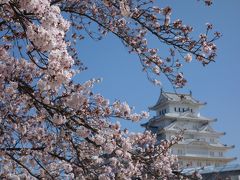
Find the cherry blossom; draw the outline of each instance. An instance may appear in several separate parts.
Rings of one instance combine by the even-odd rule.
[[[156,85],[161,85],[160,78],[164,74],[175,87],[183,87],[187,82],[180,70],[184,61],[189,62],[195,59],[204,65],[215,61],[217,48],[215,42],[221,35],[217,32],[211,34],[213,27],[210,23],[206,24],[206,31],[199,35],[196,39],[192,38],[193,28],[179,19],[175,20],[170,16],[175,12],[171,7],[162,7],[150,0],[137,1],[119,0],[101,0],[97,1],[89,0],[0,0],[0,29],[1,33],[0,46],[0,165],[0,179],[138,179],[172,179],[180,177],[174,171],[177,167],[177,158],[169,153],[169,148],[181,140],[181,133],[177,135],[170,141],[159,142],[154,134],[149,132],[139,133],[128,133],[128,129],[122,129],[119,122],[114,123],[113,119],[123,119],[135,122],[149,117],[149,113],[145,111],[138,113],[126,102],[117,101],[112,102],[100,94],[95,93],[93,89],[96,83],[100,83],[102,79],[91,79],[84,82],[77,82],[72,78],[87,69],[82,63],[77,52],[77,43],[88,39],[100,40],[110,33],[120,40],[128,49],[130,53],[136,54],[148,79]],[[149,35],[171,48],[169,56],[165,57],[161,54],[161,50],[149,45]],[[211,5],[212,1],[207,0],[205,5]]]
[[[187,54],[184,58],[186,62],[191,62],[192,60],[192,55],[191,54]]]

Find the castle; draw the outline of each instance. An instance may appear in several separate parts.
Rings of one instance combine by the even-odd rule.
[[[174,145],[171,149],[171,153],[178,156],[179,162],[180,167],[184,168],[189,167],[216,166],[221,166],[226,164],[236,159],[237,158],[225,157],[224,153],[235,146],[229,146],[225,144],[220,143],[219,138],[226,134],[223,132],[219,132],[214,130],[211,126],[213,122],[216,122],[216,119],[201,116],[199,112],[200,108],[206,105],[206,103],[203,103],[193,98],[191,93],[189,94],[180,94],[165,92],[161,91],[160,97],[157,102],[154,106],[150,107],[150,110],[156,111],[156,115],[152,118],[146,123],[141,125],[156,134],[159,142],[164,139],[169,139],[179,133],[179,131],[184,130],[183,139],[179,143]]]

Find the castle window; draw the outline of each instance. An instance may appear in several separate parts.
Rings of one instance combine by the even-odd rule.
[[[214,156],[214,152],[212,151],[210,151],[210,156]]]
[[[210,138],[210,142],[213,143],[214,143],[214,138]]]
[[[184,154],[183,153],[182,149],[178,149],[178,152],[176,152],[180,155]]]
[[[219,152],[219,157],[223,157],[223,152]]]
[[[182,167],[183,165],[183,161],[179,161],[179,163]]]
[[[177,109],[177,108],[175,107],[174,109],[176,113]]]
[[[202,163],[201,162],[197,162],[197,166],[201,167],[202,165]]]
[[[197,124],[193,124],[192,128],[193,126],[193,129],[198,129],[198,125]]]
[[[178,108],[178,111],[181,112],[181,108]]]
[[[191,112],[193,112],[193,109],[191,109]]]
[[[189,161],[187,164],[187,167],[191,167],[193,163],[191,162],[193,161]]]

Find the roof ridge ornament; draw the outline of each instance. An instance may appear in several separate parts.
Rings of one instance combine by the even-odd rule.
[[[189,95],[192,97],[192,91],[190,89]]]

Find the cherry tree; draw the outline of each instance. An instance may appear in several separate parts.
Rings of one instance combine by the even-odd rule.
[[[205,32],[195,39],[191,37],[192,27],[184,24],[182,20],[171,20],[172,7],[159,7],[151,0],[0,0],[0,7],[0,135],[0,179],[98,179],[102,180],[115,179],[165,179],[177,177],[173,170],[176,168],[177,158],[169,153],[169,148],[181,139],[181,135],[177,136],[170,141],[157,142],[156,136],[150,132],[138,133],[130,133],[126,130],[121,129],[120,123],[114,123],[109,120],[113,118],[126,119],[134,122],[148,117],[148,113],[144,111],[137,113],[125,102],[116,101],[112,103],[101,95],[93,93],[93,85],[102,81],[98,79],[91,79],[83,83],[74,82],[72,78],[86,69],[80,60],[76,46],[79,41],[90,40],[100,40],[110,33],[114,35],[133,53],[138,56],[144,71],[151,82],[159,84],[159,75],[165,75],[175,87],[181,87],[185,85],[186,81],[180,70],[184,63],[188,63],[195,59],[204,65],[214,61],[216,54],[216,46],[213,42],[221,36],[218,32],[211,33],[212,25],[207,23]],[[164,57],[159,54],[158,49],[150,47],[147,40],[149,34],[170,48],[169,57]],[[205,0],[206,5],[211,5],[211,0]]]

